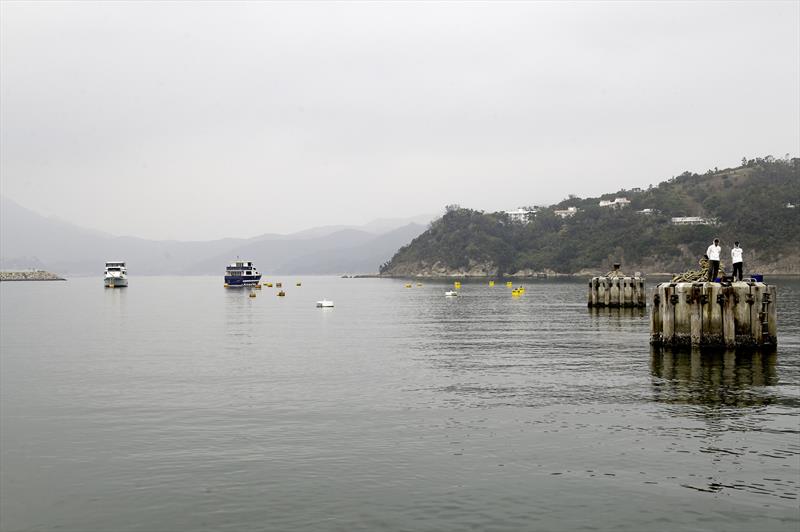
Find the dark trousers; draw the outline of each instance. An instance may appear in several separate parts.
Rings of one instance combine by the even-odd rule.
[[[719,270],[720,260],[709,260],[709,277],[708,282],[713,282],[716,278]]]
[[[737,263],[733,263],[733,271],[732,276],[736,279],[738,275],[738,280],[741,281],[743,277],[743,262],[735,262]]]

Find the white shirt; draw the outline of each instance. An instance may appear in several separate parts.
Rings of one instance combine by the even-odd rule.
[[[712,244],[708,248],[706,253],[709,258],[709,260],[718,261],[720,260],[721,247],[717,245]]]
[[[731,253],[732,263],[738,263],[743,262],[742,253],[743,255],[743,250],[738,247],[734,247],[736,248],[732,248]]]

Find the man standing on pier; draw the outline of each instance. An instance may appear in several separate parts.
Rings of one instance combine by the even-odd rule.
[[[739,243],[737,240],[734,247],[731,251],[731,255],[733,271],[732,276],[736,279],[738,275],[738,280],[741,281],[743,277],[743,250],[739,247]]]
[[[719,244],[720,243],[719,239],[714,239],[713,244],[709,246],[706,253],[709,260],[708,281],[713,283],[716,278],[719,270],[721,248]]]

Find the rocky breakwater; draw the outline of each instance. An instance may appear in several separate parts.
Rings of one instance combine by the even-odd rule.
[[[466,266],[457,268],[449,267],[441,262],[437,261],[431,264],[423,261],[406,264],[401,264],[388,271],[382,272],[381,276],[388,277],[425,277],[429,278],[448,277],[483,277],[496,276],[498,269],[492,262],[479,262],[471,260]]]
[[[41,270],[35,270],[31,271],[4,271],[0,272],[0,281],[63,281],[66,280],[53,273]]]

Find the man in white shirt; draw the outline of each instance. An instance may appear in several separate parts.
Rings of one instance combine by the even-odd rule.
[[[743,276],[743,250],[739,247],[739,243],[737,240],[734,247],[731,251],[731,255],[733,271],[733,276],[735,280],[738,274],[738,280],[741,281]]]
[[[706,254],[709,260],[709,270],[708,274],[709,276],[708,281],[713,283],[716,278],[719,270],[721,248],[719,244],[720,243],[719,239],[714,239],[713,244],[708,247]]]

